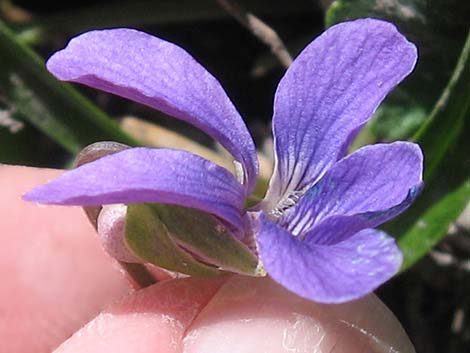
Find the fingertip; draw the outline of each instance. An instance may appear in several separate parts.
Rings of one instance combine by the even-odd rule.
[[[103,252],[93,229],[80,208],[74,207],[41,206],[21,200],[21,195],[36,186],[53,178],[63,172],[59,170],[0,165],[0,186],[2,193],[0,200],[1,221],[0,274],[4,290],[0,291],[0,332],[1,348],[10,353],[19,352],[49,352],[111,302],[121,297],[129,292],[129,288],[117,265]]]
[[[269,279],[256,279],[244,277],[234,277],[226,282],[200,314],[190,327],[184,340],[184,353],[212,353],[217,346],[217,353],[238,353],[259,352],[282,353],[294,352],[299,353],[324,352],[347,353],[385,352],[394,351],[402,353],[414,353],[412,345],[398,322],[387,308],[373,295],[354,302],[338,305],[317,304],[301,298],[289,292]]]
[[[100,315],[84,327],[58,348],[54,353],[78,353],[82,352],[91,353],[98,352],[131,353],[180,353],[182,348],[182,339],[189,325],[213,296],[222,284],[225,278],[201,279],[187,278],[183,279],[164,281],[133,294]]]

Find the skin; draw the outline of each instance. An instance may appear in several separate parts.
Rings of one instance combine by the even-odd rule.
[[[242,353],[320,353],[415,352],[402,328],[391,312],[373,295],[342,305],[320,305],[297,297],[267,278],[261,279],[233,276],[205,279],[192,278],[168,280],[139,291],[132,291],[124,275],[115,263],[101,248],[93,229],[89,224],[80,208],[68,207],[41,206],[21,201],[20,196],[33,187],[57,176],[61,171],[21,167],[0,166],[0,187],[3,193],[0,199],[1,221],[0,273],[2,280],[0,295],[0,353],[32,352],[91,353],[95,352],[160,353]]]

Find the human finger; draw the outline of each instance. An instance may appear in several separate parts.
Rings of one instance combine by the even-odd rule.
[[[164,281],[134,293],[121,302],[102,313],[73,336],[57,349],[54,353],[99,353],[103,352],[124,353],[181,353],[183,348],[183,339],[186,331],[198,314],[211,299],[225,280],[223,277],[208,279],[189,278]]]
[[[129,287],[114,261],[102,250],[94,230],[79,207],[68,207],[40,206],[22,201],[21,195],[36,186],[56,177],[61,171],[55,170],[0,165],[0,186],[2,193],[0,200],[0,239],[2,243],[0,247],[0,275],[2,279],[2,286],[0,292],[0,352],[50,352],[109,303],[129,292]]]
[[[185,353],[257,353],[261,352],[278,353],[358,353],[387,352],[412,353],[414,349],[399,322],[383,303],[373,294],[352,302],[332,305],[318,304],[298,297],[268,278],[261,279],[235,276],[225,283],[188,329],[183,345]]]
[[[398,322],[390,311],[373,295],[349,303],[338,305],[324,305],[305,300],[287,291],[268,278],[263,279],[238,276],[233,276],[228,279],[187,279],[166,281],[132,295],[124,301],[96,318],[61,346],[55,353],[90,353],[107,351],[133,353],[243,353],[258,353],[262,352],[277,353],[323,353],[414,352],[412,345]]]

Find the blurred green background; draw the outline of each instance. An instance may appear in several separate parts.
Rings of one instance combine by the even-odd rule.
[[[466,0],[301,0],[283,1],[239,0],[235,3],[247,12],[255,15],[276,31],[294,58],[303,47],[328,26],[345,20],[364,17],[382,18],[393,22],[419,49],[419,59],[415,72],[389,96],[354,143],[353,148],[380,141],[411,140],[421,144],[425,155],[425,190],[416,203],[403,215],[383,227],[396,238],[405,255],[403,272],[380,289],[378,294],[399,318],[419,352],[469,352],[470,342],[470,210],[464,211],[470,200],[470,3]],[[45,167],[69,168],[76,153],[86,145],[96,141],[113,140],[132,145],[183,146],[224,164],[224,153],[205,135],[192,127],[132,102],[82,87],[59,83],[44,70],[44,61],[50,54],[64,46],[69,38],[87,30],[111,27],[133,27],[149,32],[182,46],[219,79],[241,113],[254,136],[262,159],[262,176],[266,179],[269,174],[271,156],[264,150],[269,150],[273,94],[285,68],[267,46],[239,22],[216,0],[88,1],[64,3],[0,0],[0,162]]]

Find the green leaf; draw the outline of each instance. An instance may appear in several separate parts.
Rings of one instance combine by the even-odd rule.
[[[371,120],[370,129],[374,136],[376,141],[391,141],[409,138],[413,133],[419,129],[421,125],[425,122],[428,115],[425,107],[419,104],[414,104],[406,99],[402,102],[396,102],[392,93],[391,99],[377,110],[375,117]]]
[[[199,210],[172,205],[164,204],[151,204],[150,207],[154,213],[154,216],[159,218],[166,227],[172,239],[178,244],[207,262],[227,271],[251,275],[259,275],[257,268],[258,266],[258,260],[246,245],[235,239],[233,235],[214,217]]]
[[[329,8],[326,14],[326,25],[330,26],[336,23],[357,18],[370,17],[383,19],[394,23],[404,35],[418,47],[419,56],[417,65],[414,71],[383,103],[371,123],[371,128],[376,136],[376,140],[390,140],[410,138],[427,118],[446,85],[449,79],[465,39],[470,21],[470,2],[457,0],[444,1],[438,0],[396,0],[392,1],[374,0],[335,0]]]
[[[470,108],[470,31],[452,77],[442,95],[436,104],[430,116],[414,137],[414,141],[420,144],[425,153],[426,158],[425,163],[425,181],[429,181],[449,149],[461,133]]]
[[[0,72],[0,95],[3,101],[19,118],[32,124],[71,153],[76,153],[86,145],[96,141],[105,140],[112,140],[121,142],[131,145],[138,145],[137,141],[125,134],[114,121],[69,85],[58,81],[46,71],[42,59],[30,49],[18,41],[13,32],[0,20],[0,63],[2,68]]]
[[[433,201],[430,206],[420,213],[418,220],[400,237],[398,243],[404,254],[404,262],[402,266],[402,271],[410,267],[417,261],[428,253],[443,237],[447,235],[449,227],[462,212],[470,200],[470,181],[468,179],[455,189],[445,194],[441,199]],[[419,209],[419,204],[416,209]],[[389,231],[393,232],[393,229]]]
[[[128,205],[126,221],[126,242],[129,248],[136,256],[145,261],[160,267],[170,270],[190,275],[203,276],[210,276],[222,273],[215,268],[205,265],[197,261],[190,255],[179,247],[171,237],[168,229],[165,225],[155,214],[151,207],[146,204],[133,204]]]
[[[470,142],[468,138],[470,134],[470,32],[451,79],[424,126],[419,130],[414,140],[422,146],[425,157],[424,192],[411,208],[401,216],[390,222],[384,227],[386,231],[398,238],[398,242],[405,255],[402,269],[406,269],[422,257],[448,233],[448,229],[470,201],[470,160],[468,152],[470,148]]]
[[[439,171],[431,182],[425,185],[424,192],[412,206],[406,212],[384,226],[384,230],[398,239],[398,243],[404,254],[404,260],[402,271],[410,267],[426,254],[441,240],[447,235],[450,226],[462,212],[470,200],[470,160],[467,152],[470,148],[470,144],[466,141],[470,132],[470,124],[467,120],[467,125],[458,142],[441,166]]]

